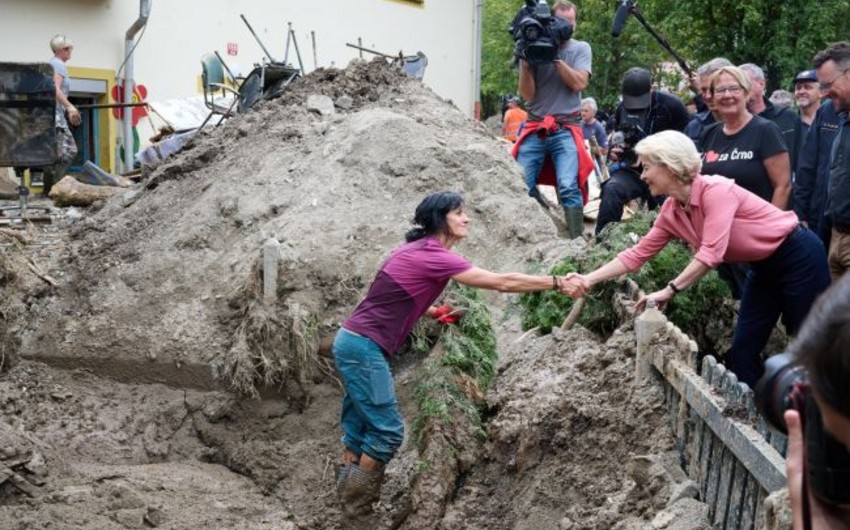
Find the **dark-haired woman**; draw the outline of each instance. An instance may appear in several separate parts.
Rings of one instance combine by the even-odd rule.
[[[435,303],[450,279],[469,286],[508,292],[528,292],[562,288],[561,278],[513,273],[494,273],[477,267],[450,249],[467,236],[469,221],[462,198],[457,192],[444,191],[430,194],[416,208],[414,220],[415,227],[406,234],[407,242],[394,250],[380,268],[366,295],[349,318],[343,322],[333,345],[335,362],[345,387],[341,419],[344,446],[343,463],[339,471],[337,487],[345,516],[352,518],[368,517],[373,502],[378,500],[385,465],[396,453],[403,441],[403,421],[398,409],[388,360],[402,345],[418,320],[425,315],[436,317]]]

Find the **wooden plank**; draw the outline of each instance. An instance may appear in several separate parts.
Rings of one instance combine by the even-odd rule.
[[[735,459],[734,472],[730,491],[729,506],[724,527],[727,530],[740,530],[741,526],[742,516],[746,499],[746,487],[750,477],[743,465]]]
[[[742,511],[739,525],[739,529],[744,530],[753,530],[755,527],[756,511],[758,500],[758,495],[759,485],[755,478],[748,474],[748,478],[744,495],[744,501],[742,504]]]
[[[768,494],[764,489],[760,488],[758,490],[756,503],[755,510],[755,528],[764,528],[765,513],[764,502]]]
[[[653,349],[650,353],[652,363],[688,402],[706,422],[710,430],[718,436],[764,488],[771,492],[784,487],[786,482],[784,461],[780,454],[763,439],[748,423],[723,416],[723,406],[713,394],[708,384],[683,362],[679,360],[666,358],[659,350]],[[719,373],[724,370],[714,369],[710,370]]]
[[[737,461],[731,452],[727,448],[723,453],[723,460],[720,467],[720,474],[716,505],[713,521],[714,521],[714,528],[726,528],[725,525],[728,512],[731,511],[730,506],[730,498],[735,469],[735,465]]]
[[[713,520],[718,507],[717,503],[720,481],[720,473],[723,461],[724,455],[728,450],[718,437],[714,437],[710,459],[706,495],[704,501],[708,506],[709,510],[709,519]]]
[[[770,441],[770,445],[776,449],[778,453],[784,456],[786,452],[787,446],[787,436],[783,433],[774,429],[771,426],[772,433]]]
[[[715,438],[710,428],[708,427],[704,416],[700,415],[702,420],[701,439],[701,450],[699,462],[699,467],[698,480],[701,499],[705,499],[707,495],[709,471],[712,447],[715,441]],[[703,362],[702,379],[706,385],[710,385],[711,379],[714,373],[713,368],[716,364],[715,359],[711,356],[707,356]]]
[[[690,436],[690,440],[687,472],[690,478],[698,482],[700,466],[699,468],[702,446],[702,437],[705,427],[705,423],[693,407],[689,407],[690,413],[690,420],[692,424]]]
[[[687,469],[688,456],[687,451],[690,433],[689,407],[686,400],[680,397],[677,392],[677,398],[676,430],[675,430],[677,441],[676,446],[679,453],[683,469]]]

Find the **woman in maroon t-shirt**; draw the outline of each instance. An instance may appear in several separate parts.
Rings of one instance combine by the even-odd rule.
[[[567,289],[563,278],[512,273],[494,273],[474,266],[463,257],[451,251],[452,247],[467,236],[469,221],[462,198],[457,192],[444,191],[428,195],[416,208],[414,222],[417,226],[406,234],[406,243],[395,249],[379,270],[367,294],[349,318],[344,321],[334,341],[333,352],[336,366],[345,387],[341,417],[344,451],[337,482],[337,489],[345,517],[357,519],[370,516],[372,503],[379,498],[385,464],[395,455],[403,440],[403,421],[399,412],[388,360],[400,347],[419,318],[426,315],[448,322],[459,315],[445,313],[433,305],[451,279],[469,286],[508,292],[523,292]]]

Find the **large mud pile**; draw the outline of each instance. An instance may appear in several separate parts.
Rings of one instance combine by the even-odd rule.
[[[155,170],[143,189],[110,201],[99,211],[75,225],[65,259],[58,267],[65,272],[54,295],[43,299],[42,321],[25,329],[20,349],[22,356],[67,365],[85,365],[122,380],[139,381],[139,362],[150,361],[149,380],[207,388],[215,386],[209,364],[216,364],[226,379],[260,371],[262,375],[292,376],[285,358],[265,366],[233,365],[233,359],[252,359],[278,348],[310,355],[358,299],[384,255],[401,240],[417,203],[429,192],[450,188],[464,193],[472,212],[474,236],[459,250],[481,266],[496,269],[522,268],[526,245],[554,236],[554,230],[526,196],[518,170],[495,138],[421,84],[376,61],[312,74],[279,98],[198,139],[176,157]],[[275,236],[282,246],[276,305],[269,310],[257,304],[259,255],[264,240]],[[307,108],[323,92],[336,104],[320,112]]]
[[[385,254],[401,241],[414,207],[428,191],[453,188],[465,194],[473,221],[472,235],[458,250],[479,265],[496,270],[524,270],[532,261],[552,265],[557,254],[582,248],[557,239],[555,227],[526,196],[520,173],[497,139],[426,88],[376,61],[312,73],[281,97],[196,139],[185,151],[153,170],[143,186],[87,211],[71,210],[49,230],[30,228],[33,244],[4,245],[0,261],[0,354],[26,358],[0,379],[0,500],[0,528],[100,529],[149,528],[343,529],[334,494],[333,471],[340,452],[338,418],[341,391],[320,345],[359,299]],[[515,305],[490,295],[503,358],[498,376],[486,399],[486,438],[471,438],[453,475],[421,482],[424,462],[411,439],[389,467],[379,512],[383,524],[394,521],[402,528],[579,529],[703,529],[704,509],[677,467],[658,389],[633,384],[633,334],[627,324],[605,343],[582,328],[512,344],[519,335]],[[421,378],[422,358],[407,354],[395,366],[397,392],[406,420],[415,418],[414,387]],[[261,245],[272,236],[282,243],[276,302],[264,303],[260,286]],[[259,400],[233,391],[229,384],[247,373],[252,384],[272,379]]]

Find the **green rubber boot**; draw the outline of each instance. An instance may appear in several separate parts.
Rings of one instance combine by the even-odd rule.
[[[338,488],[343,514],[346,518],[359,521],[373,513],[372,505],[379,500],[384,477],[384,468],[373,470],[366,470],[355,464],[350,464],[346,475]]]
[[[565,217],[567,223],[570,239],[575,239],[583,236],[584,229],[584,222],[583,207],[579,206],[575,207],[564,207]]]

